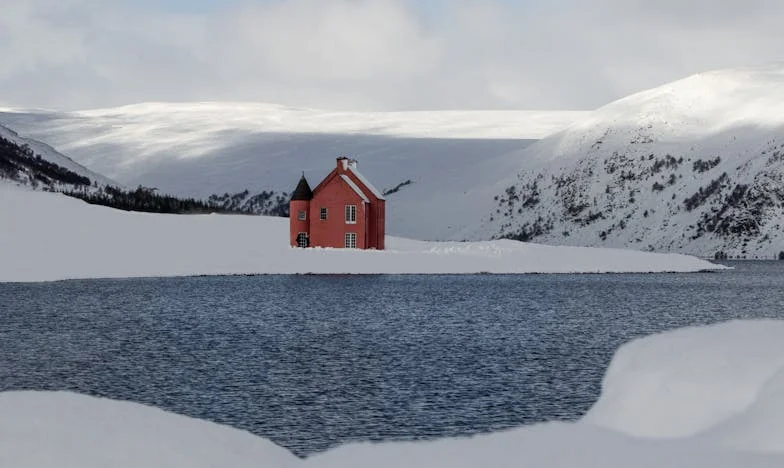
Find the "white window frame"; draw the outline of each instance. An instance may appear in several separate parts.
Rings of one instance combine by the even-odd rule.
[[[308,248],[309,246],[309,234],[306,232],[299,232],[296,239],[297,247],[300,248]],[[304,244],[306,245],[302,245],[301,239],[304,239]]]
[[[345,233],[344,240],[344,244],[345,248],[350,249],[356,249],[357,247],[357,234],[355,233]]]
[[[322,220],[323,221],[328,219],[328,208],[320,208],[320,220]]]
[[[307,211],[305,210],[299,210],[298,215],[298,220],[303,221],[307,220]]]
[[[357,205],[345,205],[345,220],[346,224],[357,224]]]

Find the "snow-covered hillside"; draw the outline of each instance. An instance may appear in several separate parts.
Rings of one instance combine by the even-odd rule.
[[[0,392],[0,466],[37,468],[169,467],[177,468],[265,466],[279,468],[447,468],[509,468],[525,466],[547,468],[650,468],[673,467],[708,468],[771,468],[784,466],[784,414],[781,403],[784,392],[784,324],[778,321],[748,321],[685,329],[644,338],[622,347],[615,356],[605,378],[601,398],[588,415],[577,423],[549,423],[469,438],[419,442],[347,445],[302,461],[268,441],[245,432],[127,402],[119,402],[65,393],[39,392]]]
[[[65,190],[88,189],[92,187],[109,185],[120,186],[117,183],[84,167],[58,152],[48,145],[38,141],[21,137],[15,132],[0,125],[0,176],[0,181],[10,182],[21,185],[51,190]]]
[[[476,202],[490,195],[481,190],[520,168],[518,159],[506,155],[566,126],[586,113],[579,112],[457,111],[374,113],[329,112],[262,104],[232,103],[205,103],[197,104],[145,104],[112,109],[80,112],[12,111],[0,112],[0,123],[47,142],[92,169],[132,187],[143,185],[181,196],[207,197],[214,194],[237,200],[236,206],[256,206],[251,198],[263,192],[271,193],[273,199],[293,190],[303,170],[314,185],[333,168],[336,156],[347,155],[358,159],[363,172],[382,190],[392,189],[407,181],[412,181],[389,198],[387,207],[388,233],[422,239],[461,239],[462,231],[480,218],[487,205]],[[233,196],[248,190],[250,194]]]
[[[617,250],[541,246],[508,240],[471,243],[438,243],[387,238],[387,251],[362,251],[338,249],[298,249],[289,247],[288,219],[257,216],[222,215],[161,215],[127,212],[89,204],[63,195],[25,190],[0,185],[0,282],[19,282],[90,278],[276,273],[522,273],[699,271],[724,268],[693,257]],[[57,235],[53,235],[51,226],[57,226]]]
[[[494,202],[470,236],[506,236],[546,243],[634,248],[643,250],[672,251],[709,256],[724,253],[731,256],[771,258],[784,251],[784,64],[761,68],[729,70],[701,74],[623,99],[598,110],[567,129],[526,148],[517,155],[520,162],[516,177],[507,177],[496,192]]]
[[[262,206],[271,214],[280,207],[303,170],[314,185],[332,169],[336,155],[357,157],[364,173],[382,190],[391,190],[387,204],[388,233],[414,238],[440,240],[470,240],[508,237],[550,244],[613,247],[715,256],[774,258],[784,251],[784,116],[784,63],[771,66],[704,73],[626,98],[589,113],[445,112],[356,114],[301,110],[261,104],[148,104],[115,109],[72,113],[0,112],[0,121],[51,143],[89,167],[130,185],[142,184],[178,194],[205,197],[218,193],[220,206],[244,208]],[[568,127],[537,142],[532,140],[563,127]]]

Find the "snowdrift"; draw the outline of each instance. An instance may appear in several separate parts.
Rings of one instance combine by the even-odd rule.
[[[711,468],[784,466],[784,414],[782,410],[784,321],[753,321],[679,330],[635,341],[621,348],[609,368],[600,400],[584,419],[576,423],[549,423],[491,435],[426,442],[348,445],[302,461],[273,444],[240,431],[130,403],[105,400],[65,393],[11,392],[0,395],[0,465],[42,468],[125,466],[162,466],[173,467],[242,466],[334,468],[374,467],[383,468],[539,467],[588,468],[670,467]]]
[[[613,250],[545,246],[508,241],[465,243],[437,243],[388,238],[388,251],[349,251],[341,249],[293,249],[288,246],[288,219],[255,216],[197,215],[163,215],[125,212],[88,204],[59,194],[36,192],[0,185],[0,259],[0,282],[24,282],[87,278],[252,274],[342,273],[350,274],[413,273],[440,274],[458,273],[681,272],[689,272],[724,268],[693,257]]]
[[[172,468],[257,467],[262,466],[283,468],[293,466],[298,459],[286,450],[270,442],[246,432],[213,423],[176,415],[143,405],[95,398],[63,392],[0,392],[0,467],[36,468],[118,468],[163,467]]]
[[[621,348],[616,354],[606,375],[601,398],[585,417],[584,421],[635,436],[655,438],[671,438],[694,437],[699,441],[746,450],[784,453],[784,321],[737,321],[704,328],[689,328],[637,340]]]

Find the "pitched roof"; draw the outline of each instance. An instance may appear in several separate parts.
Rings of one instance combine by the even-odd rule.
[[[310,201],[313,197],[313,193],[304,175],[303,175],[300,180],[295,190],[292,195],[291,200],[294,201]]]
[[[377,199],[381,200],[385,200],[383,194],[368,181],[357,169],[355,164],[348,164],[348,168],[357,178]]]
[[[362,198],[364,202],[369,203],[370,203],[370,201],[368,197],[362,191],[349,177],[344,174],[340,174],[341,178],[353,189],[356,194]]]

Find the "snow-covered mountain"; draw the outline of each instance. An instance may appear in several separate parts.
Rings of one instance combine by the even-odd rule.
[[[387,199],[388,233],[423,239],[460,239],[464,230],[474,225],[488,207],[483,201],[493,194],[485,189],[520,168],[520,159],[506,157],[533,142],[570,124],[585,112],[451,111],[372,113],[329,112],[265,104],[229,103],[167,104],[159,103],[80,112],[0,110],[0,122],[25,134],[48,142],[86,166],[132,187],[140,184],[180,196],[208,197],[214,194],[223,207],[265,207],[271,214],[278,208],[275,201],[292,191],[303,170],[314,186],[333,168],[337,156],[348,155],[358,159],[363,173],[383,190],[399,189]]]
[[[97,187],[109,185],[120,186],[117,183],[80,165],[42,142],[22,137],[10,129],[0,126],[0,181],[39,189],[64,191],[79,190],[91,190]]]
[[[625,247],[696,254],[770,258],[784,250],[784,64],[760,68],[728,70],[704,73],[623,99],[598,110],[567,129],[542,140],[518,153],[518,172],[497,185],[493,204],[470,236],[481,237],[510,237],[547,243],[590,246]]]

